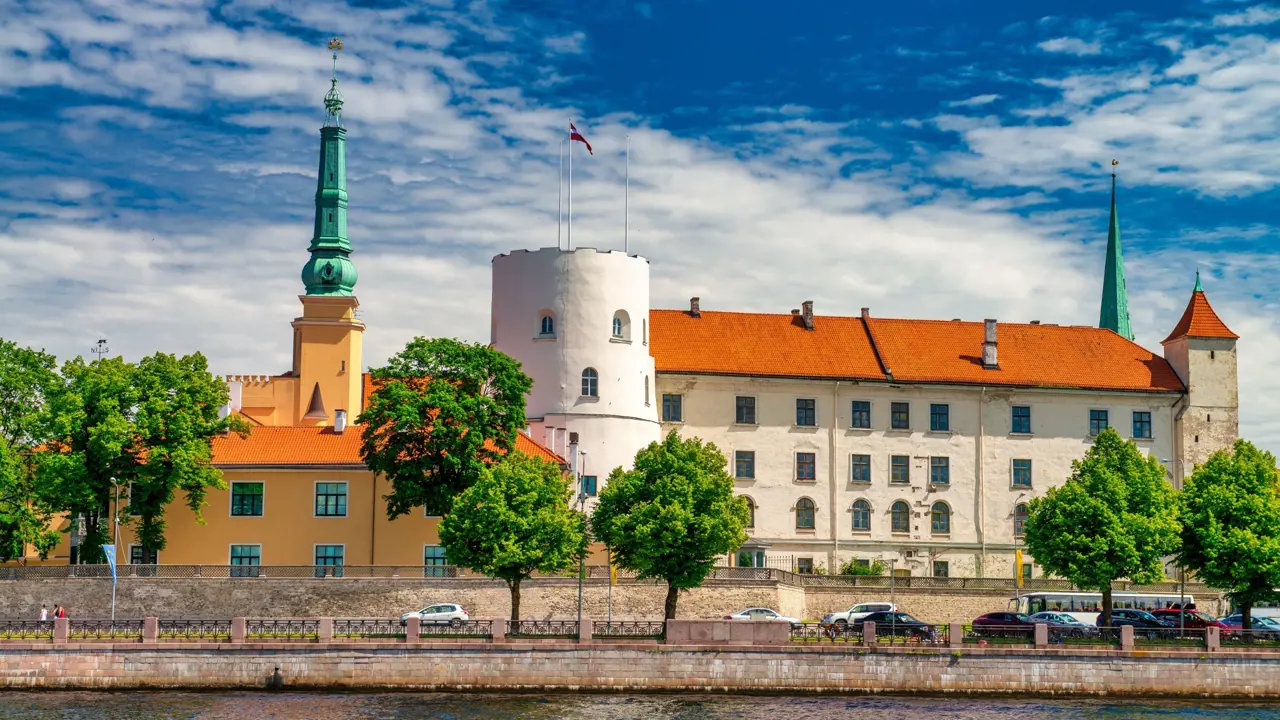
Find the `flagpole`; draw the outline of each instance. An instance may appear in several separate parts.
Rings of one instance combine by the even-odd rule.
[[[568,143],[568,155],[569,159],[568,166],[568,218],[567,249],[572,251],[573,247],[572,240],[572,160],[573,153],[572,152],[573,146],[571,134]]]
[[[629,164],[630,142],[630,135],[626,135],[626,165],[624,205],[624,254],[629,254]]]
[[[565,142],[562,138],[560,145],[560,152],[558,170],[558,186],[557,209],[558,214],[557,227],[557,246],[558,250],[563,248],[562,240],[563,208],[564,163],[564,148]]]

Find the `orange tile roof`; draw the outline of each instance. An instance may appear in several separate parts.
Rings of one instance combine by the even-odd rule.
[[[814,331],[805,330],[799,317],[783,314],[755,314],[702,311],[700,319],[678,310],[656,310],[650,312],[650,346],[658,372],[870,380],[1003,386],[1081,388],[1106,390],[1183,392],[1184,387],[1166,360],[1108,330],[1086,327],[1000,323],[998,327],[999,368],[987,370],[981,364],[984,323],[971,322],[816,316]]]
[[[1171,333],[1162,343],[1167,343],[1175,339],[1185,337],[1238,339],[1239,336],[1232,332],[1219,317],[1209,303],[1203,290],[1195,290],[1180,320]]]

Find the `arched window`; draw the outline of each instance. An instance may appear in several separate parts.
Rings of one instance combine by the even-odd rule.
[[[796,529],[805,530],[811,530],[815,529],[815,506],[812,500],[806,498],[802,498],[797,501],[795,510],[796,524]]]
[[[1014,520],[1013,527],[1015,537],[1020,537],[1024,535],[1025,523],[1029,514],[1029,510],[1026,504],[1020,503],[1015,506],[1014,511]]]
[[[543,336],[554,336],[555,332],[553,317],[549,314],[544,314],[540,320],[539,334]]]
[[[910,514],[910,509],[908,504],[903,501],[896,501],[891,508],[891,531],[897,533],[904,533],[909,532]]]
[[[747,523],[745,527],[748,528],[755,528],[755,523],[756,505],[752,498],[748,496],[743,496],[746,502],[749,511],[749,515]]]
[[[588,397],[598,397],[598,372],[592,368],[587,368],[582,372],[581,389],[581,395]]]
[[[649,379],[647,374],[644,379],[644,400],[645,406],[650,406],[650,402]]]
[[[942,534],[950,533],[950,527],[951,511],[948,505],[944,502],[939,501],[933,504],[931,511],[931,529],[933,533]]]
[[[871,506],[866,500],[860,499],[853,504],[852,511],[852,529],[855,531],[870,531],[871,527]]]
[[[630,340],[630,321],[628,313],[624,310],[618,310],[615,314],[612,321],[612,338],[620,340]]]

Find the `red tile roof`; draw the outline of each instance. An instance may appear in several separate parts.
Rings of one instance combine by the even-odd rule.
[[[702,311],[699,319],[682,310],[656,310],[650,312],[650,346],[658,372],[893,381],[1004,386],[1077,388],[1106,390],[1179,392],[1185,389],[1166,360],[1108,330],[1086,327],[1000,323],[998,327],[998,369],[984,369],[981,362],[984,326],[979,322],[885,319],[869,317],[815,317],[813,331],[806,330],[799,316]]]
[[[1173,331],[1162,343],[1167,343],[1173,340],[1184,337],[1238,339],[1239,336],[1232,332],[1218,316],[1209,303],[1203,290],[1195,290],[1180,320]]]
[[[331,427],[280,427],[262,426],[253,428],[249,435],[243,438],[235,434],[215,438],[213,442],[213,463],[218,466],[248,466],[271,467],[311,466],[364,466],[360,455],[361,431],[359,426],[351,426],[342,434],[335,433]],[[524,454],[563,464],[564,459],[535,441],[525,433],[518,432],[515,448]]]

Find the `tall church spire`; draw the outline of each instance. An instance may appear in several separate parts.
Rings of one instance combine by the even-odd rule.
[[[1126,339],[1133,340],[1134,336],[1131,328],[1128,304],[1116,199],[1116,178],[1115,167],[1119,162],[1113,159],[1112,188],[1109,227],[1099,325],[1100,328],[1112,330]]]
[[[347,237],[347,200],[345,166],[345,129],[342,125],[341,114],[343,103],[336,75],[336,62],[343,43],[335,37],[327,46],[333,51],[334,71],[330,89],[324,100],[327,115],[325,125],[321,129],[321,145],[315,206],[314,234],[309,249],[311,257],[304,267],[301,276],[308,296],[351,296],[358,277],[355,265],[350,259],[351,247]]]

